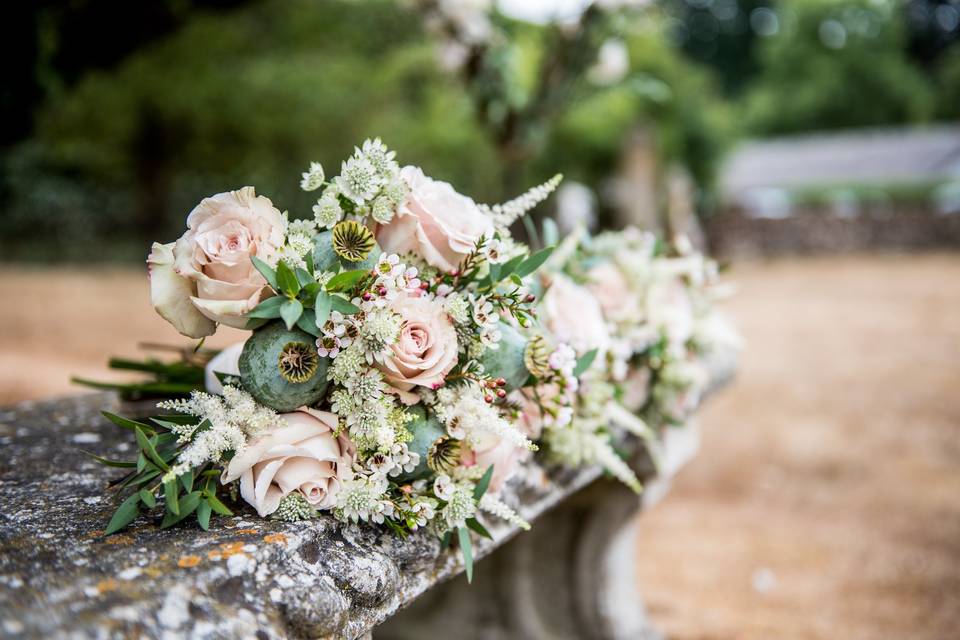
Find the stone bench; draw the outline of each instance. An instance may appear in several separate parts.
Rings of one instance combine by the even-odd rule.
[[[120,535],[101,537],[114,505],[103,493],[105,483],[118,474],[80,453],[81,449],[113,457],[132,453],[125,433],[99,416],[100,409],[118,410],[114,396],[98,394],[41,402],[26,402],[0,411],[0,638],[361,638],[373,635],[377,638],[658,638],[648,625],[634,582],[632,516],[664,494],[672,475],[696,452],[698,437],[695,426],[666,430],[664,439],[649,449],[635,442],[632,465],[647,486],[641,499],[596,469],[555,470],[533,465],[505,488],[502,497],[534,526],[519,536],[516,528],[496,520],[488,521],[493,540],[477,539],[474,585],[458,577],[464,569],[457,550],[441,550],[439,540],[424,532],[402,539],[371,526],[344,525],[329,517],[298,523],[280,523],[245,515],[212,519],[209,532],[190,525],[161,530],[151,518],[142,517]],[[733,356],[711,359],[712,389],[727,381],[733,370]]]

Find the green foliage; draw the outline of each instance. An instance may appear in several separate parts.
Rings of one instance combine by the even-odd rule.
[[[921,73],[906,58],[901,16],[895,3],[866,0],[788,0],[780,3],[781,26],[779,35],[764,40],[759,52],[763,70],[753,88],[748,92],[745,102],[750,129],[763,134],[924,121],[932,114],[931,88]]]

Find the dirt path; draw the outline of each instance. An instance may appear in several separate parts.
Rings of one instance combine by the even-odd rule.
[[[700,457],[683,473],[666,500],[643,518],[638,538],[639,570],[653,616],[671,637],[681,639],[953,639],[960,634],[960,255],[793,260],[739,266],[731,272],[741,291],[730,307],[749,343],[737,384],[710,403],[702,418],[706,433]],[[71,373],[103,377],[102,363],[109,354],[135,355],[138,340],[179,341],[177,335],[151,311],[143,275],[127,271],[31,271],[0,269],[0,403],[76,391],[67,380]],[[231,343],[237,334],[218,335],[213,344]]]
[[[680,477],[666,500],[643,518],[639,537],[640,571],[653,616],[672,639],[739,638],[949,639],[960,637],[960,256],[794,260],[735,268],[731,274],[741,291],[730,307],[749,343],[737,384],[710,403],[702,417],[705,434],[701,455]]]

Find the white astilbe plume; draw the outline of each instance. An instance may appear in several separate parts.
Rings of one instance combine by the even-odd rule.
[[[590,442],[591,453],[595,461],[638,495],[642,492],[642,485],[633,471],[611,446],[608,438],[595,433],[586,439]]]
[[[194,390],[189,399],[166,400],[157,404],[159,408],[199,417],[199,425],[190,425],[172,429],[179,437],[178,442],[187,445],[178,455],[178,461],[164,477],[165,481],[208,462],[220,462],[224,453],[241,449],[246,444],[247,438],[255,436],[266,429],[283,425],[285,420],[272,410],[257,403],[248,393],[232,386],[223,386],[223,397]],[[200,429],[205,422],[209,425]]]
[[[642,487],[639,480],[627,464],[614,450],[607,434],[596,431],[598,425],[584,420],[575,420],[571,424],[564,427],[548,429],[545,433],[551,456],[565,466],[578,467],[591,464],[598,464],[635,492],[642,493]]]
[[[493,205],[479,205],[481,210],[493,219],[494,223],[498,228],[505,229],[510,227],[513,223],[546,199],[557,187],[562,179],[562,175],[558,174],[546,182],[531,189],[519,196],[505,203]]]
[[[529,530],[532,526],[521,517],[509,506],[501,500],[489,493],[485,493],[482,497],[479,504],[481,510],[504,520],[518,527],[523,530]]]

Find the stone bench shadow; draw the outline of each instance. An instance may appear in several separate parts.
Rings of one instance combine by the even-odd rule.
[[[232,518],[214,517],[206,533],[193,523],[160,531],[156,518],[143,516],[120,535],[101,536],[115,505],[102,489],[119,474],[82,454],[81,449],[112,457],[129,457],[133,450],[123,431],[99,416],[102,409],[118,410],[116,398],[104,393],[0,408],[0,638],[362,638],[372,634],[378,640],[433,637],[480,638],[659,638],[647,621],[634,579],[634,515],[663,495],[673,474],[695,453],[698,442],[696,426],[668,430],[653,452],[632,439],[632,465],[647,486],[642,499],[594,468],[576,470],[546,469],[534,463],[508,485],[500,496],[534,526],[528,533],[492,518],[487,520],[493,540],[476,540],[475,584],[467,586],[457,550],[441,550],[439,540],[423,531],[402,539],[378,527],[342,524],[327,516],[309,522],[279,523],[245,513]],[[712,389],[731,377],[736,359],[730,354],[710,360]]]

